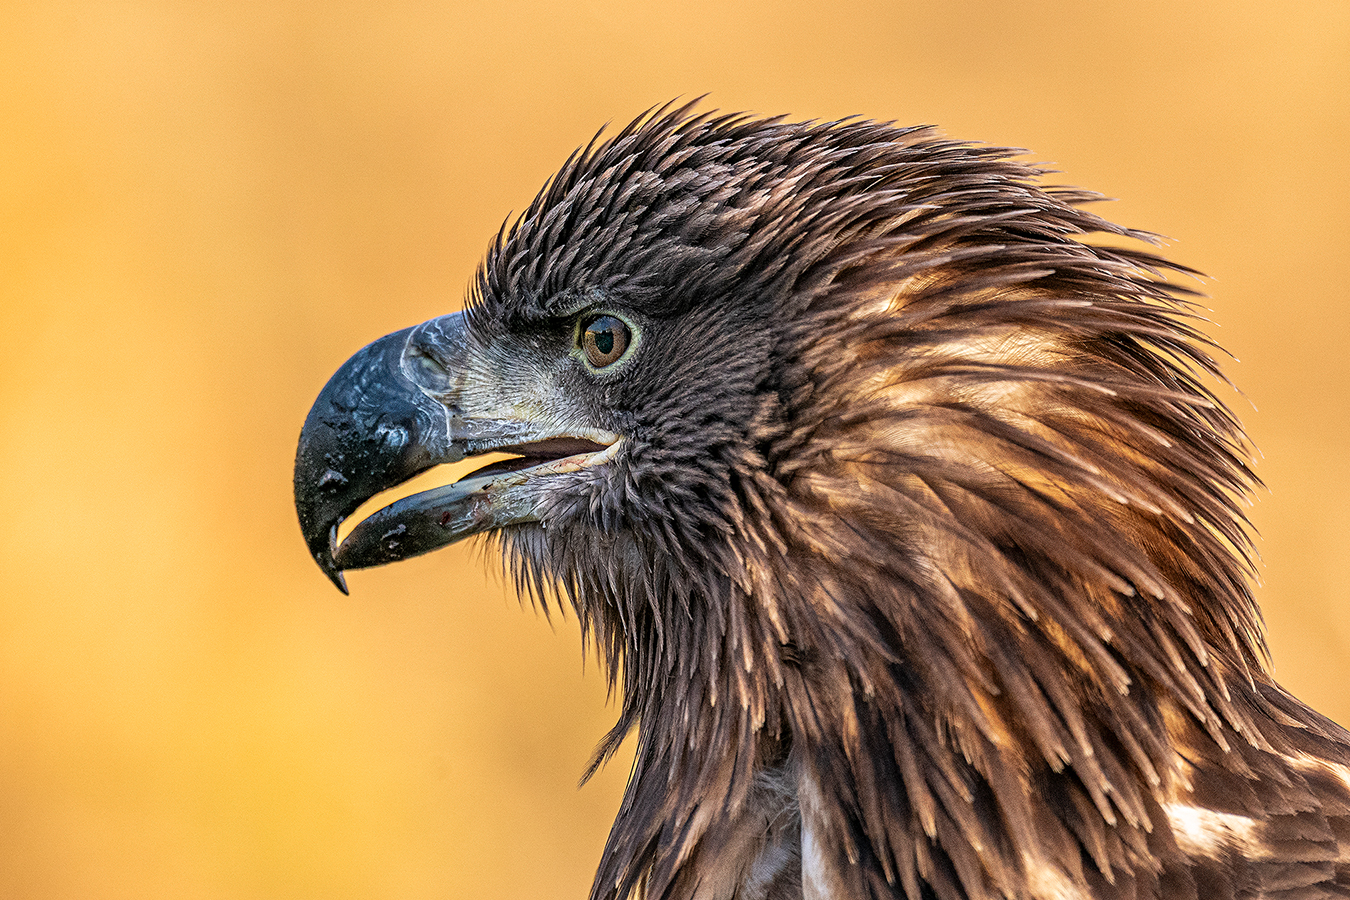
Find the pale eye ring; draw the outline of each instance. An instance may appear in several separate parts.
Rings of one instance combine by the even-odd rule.
[[[579,348],[583,351],[588,362],[597,369],[604,368],[613,364],[623,357],[630,345],[632,336],[629,327],[619,318],[606,314],[598,314],[583,320],[578,337]]]

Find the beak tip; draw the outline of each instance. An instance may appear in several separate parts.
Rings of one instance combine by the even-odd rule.
[[[335,570],[329,573],[330,580],[344,596],[349,596],[349,590],[345,582],[344,574],[340,571]]]
[[[306,530],[306,538],[312,559],[333,585],[344,595],[350,595],[343,572],[343,568],[335,558],[335,551],[337,524],[335,523],[326,530],[326,536],[322,538]]]
[[[344,595],[349,595],[349,591],[342,568],[338,565],[331,553],[320,552],[314,555],[315,561],[323,572],[336,588]]]
[[[326,550],[316,555],[316,561],[332,582],[344,596],[348,596],[349,592],[343,571],[336,559],[338,544],[337,538],[339,522],[333,522],[328,531],[328,545]]]

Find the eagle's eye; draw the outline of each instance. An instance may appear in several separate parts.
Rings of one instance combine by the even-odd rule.
[[[602,314],[589,317],[583,321],[579,336],[579,344],[590,364],[597,369],[606,367],[614,363],[624,356],[631,342],[631,333],[629,328],[623,321],[612,315]]]

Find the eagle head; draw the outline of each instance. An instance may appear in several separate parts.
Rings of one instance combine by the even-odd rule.
[[[942,139],[931,130],[854,120],[824,124],[694,114],[688,107],[658,111],[578,151],[491,247],[464,309],[384,337],[355,354],[323,388],[302,430],[295,472],[296,507],[312,556],[343,590],[342,570],[381,565],[485,532],[499,539],[525,593],[571,603],[623,690],[619,722],[597,751],[598,765],[635,726],[640,734],[633,776],[595,883],[598,897],[919,897],[1264,896],[1264,881],[1350,888],[1347,735],[1284,693],[1267,674],[1241,503],[1253,483],[1240,426],[1206,385],[1219,374],[1175,266],[1146,249],[1151,236],[1114,225],[1082,208],[1097,195],[1051,185],[1009,150]],[[491,452],[507,455],[450,484],[389,503],[338,540],[338,525],[371,497],[435,465]],[[1232,863],[1280,840],[1308,843],[1286,870]]]

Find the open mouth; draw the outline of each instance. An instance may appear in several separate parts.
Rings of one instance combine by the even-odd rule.
[[[499,527],[536,520],[534,492],[527,487],[537,479],[557,477],[605,463],[614,457],[621,443],[617,435],[597,433],[585,437],[565,436],[493,448],[482,452],[518,454],[477,468],[454,482],[397,499],[361,520],[339,544],[334,531],[333,559],[340,569],[368,568],[428,552],[468,536]]]
[[[492,453],[503,454],[515,454],[514,458],[497,460],[473,470],[455,482],[490,474],[507,473],[535,467],[553,461],[576,456],[601,453],[612,445],[576,437],[561,437],[498,448]]]

